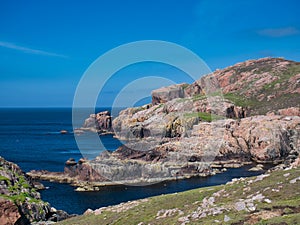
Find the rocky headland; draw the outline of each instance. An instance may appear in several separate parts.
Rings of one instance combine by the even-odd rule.
[[[276,165],[281,163],[289,165],[297,159],[300,149],[300,63],[278,58],[264,58],[257,60],[250,60],[215,72],[203,77],[192,84],[180,84],[161,88],[152,92],[152,103],[139,107],[125,109],[113,120],[108,112],[101,112],[90,116],[85,122],[80,132],[90,131],[101,133],[113,132],[116,138],[124,140],[124,144],[114,152],[103,152],[93,160],[81,159],[78,163],[71,159],[67,162],[63,173],[57,173],[45,171],[32,171],[28,173],[32,178],[71,183],[78,187],[78,191],[91,190],[97,190],[97,186],[116,184],[140,184],[151,183],[169,179],[179,179],[194,176],[207,176],[224,171],[229,167],[239,167],[249,163],[272,164]]]
[[[67,213],[61,210],[57,210],[50,206],[50,204],[41,200],[40,194],[36,189],[44,187],[40,184],[36,183],[29,177],[15,164],[7,161],[1,157],[0,158],[0,225],[16,225],[39,224],[40,221],[43,224],[49,224],[71,217]]]

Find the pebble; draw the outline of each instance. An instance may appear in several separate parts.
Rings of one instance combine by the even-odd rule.
[[[231,220],[231,218],[229,216],[225,215],[224,218],[224,222],[227,222]]]
[[[264,199],[264,202],[269,203],[273,202],[269,199]]]
[[[257,176],[255,180],[253,181],[255,182],[260,181],[269,176],[271,175],[269,174],[262,174],[258,176]]]
[[[297,182],[297,180],[300,180],[300,177],[298,177],[296,178],[291,180],[290,183],[293,184]]]
[[[236,202],[234,207],[235,207],[236,210],[239,211],[245,210],[246,208],[245,202],[241,201],[242,202]]]

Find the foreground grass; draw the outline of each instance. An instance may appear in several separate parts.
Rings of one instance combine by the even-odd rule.
[[[178,224],[182,224],[185,217],[188,224],[300,224],[300,168],[283,171],[276,171],[265,177],[260,180],[255,177],[238,180],[225,185],[196,189],[179,193],[158,196],[149,198],[143,201],[137,200],[133,206],[128,207],[129,202],[122,205],[103,208],[99,215],[89,214],[76,217],[60,222],[61,225],[66,224],[80,225],[87,224],[91,225],[95,224]],[[252,201],[256,209],[248,210],[251,208],[239,209],[236,208],[236,203],[240,202]],[[197,216],[196,212],[205,212],[202,210],[215,210],[215,214],[206,213],[207,215],[202,214]],[[204,204],[209,197],[214,199],[213,204],[206,206]],[[165,210],[172,210],[173,208],[174,212],[170,212],[163,216]],[[264,196],[259,200],[252,200],[256,196]],[[218,209],[223,209],[221,213],[217,213]]]

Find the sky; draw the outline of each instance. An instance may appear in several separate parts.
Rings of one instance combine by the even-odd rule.
[[[95,1],[31,0],[1,0],[0,5],[0,107],[71,107],[76,87],[87,68],[100,56],[117,46],[131,42],[145,40],[161,40],[176,43],[189,49],[201,57],[212,70],[223,68],[248,59],[255,59],[265,57],[283,57],[291,60],[300,61],[300,2],[296,0],[277,1],[265,0],[238,1],[234,0],[191,0],[187,1],[171,0],[134,1],[128,0]],[[148,63],[138,65],[133,65],[118,72],[100,93],[98,106],[109,106],[122,88],[129,82],[144,76],[160,76],[171,77],[177,82],[191,82],[179,69],[157,63]],[[149,87],[149,95],[153,87]],[[135,95],[139,95],[138,88]]]

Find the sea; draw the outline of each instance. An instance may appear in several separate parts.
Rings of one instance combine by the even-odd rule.
[[[19,165],[21,169],[25,172],[32,170],[63,171],[65,162],[70,158],[77,160],[83,157],[77,146],[74,136],[72,122],[72,108],[0,108],[0,155],[6,159]],[[93,209],[157,195],[179,192],[200,187],[223,184],[237,177],[244,177],[257,175],[263,172],[247,171],[251,166],[246,166],[241,168],[229,169],[223,173],[208,177],[198,177],[182,180],[163,182],[147,186],[127,186],[123,185],[102,187],[99,191],[83,192],[76,192],[72,185],[41,181],[47,189],[40,191],[42,199],[48,202],[57,209],[63,210],[71,214],[82,214],[88,209]],[[112,151],[116,150],[122,143],[111,135],[99,136],[106,150]],[[99,108],[95,111],[100,111],[109,110],[108,108]],[[61,134],[60,130],[67,130],[68,134]],[[99,149],[99,153],[105,149]]]

